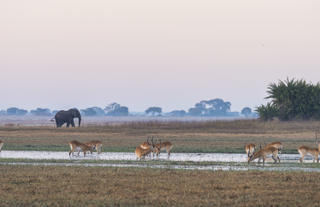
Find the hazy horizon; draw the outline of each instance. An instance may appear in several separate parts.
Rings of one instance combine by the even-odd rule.
[[[320,75],[320,26],[320,2],[313,0],[302,1],[298,0],[248,0],[238,1],[234,0],[214,1],[167,0],[157,1],[139,0],[101,1],[67,0],[45,1],[41,0],[19,1],[2,0],[0,4],[0,68],[1,72],[0,91],[0,109],[15,107],[31,110],[36,108],[65,109],[76,107],[80,109],[95,106],[104,107],[113,101],[128,107],[130,111],[143,111],[152,106],[160,106],[165,112],[177,109],[187,110],[199,101],[217,98],[232,102],[231,111],[238,111],[247,106],[253,109],[258,105],[266,103],[265,97],[268,84],[289,78],[305,79],[307,82],[318,83]]]

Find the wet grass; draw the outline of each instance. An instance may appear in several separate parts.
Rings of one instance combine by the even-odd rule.
[[[136,160],[92,160],[70,159],[61,160],[49,159],[43,159],[39,160],[31,159],[4,158],[0,159],[0,163],[4,164],[9,163],[21,163],[50,164],[60,163],[63,164],[75,163],[80,164],[119,164],[124,165],[129,164],[127,165],[133,164],[143,166],[151,166],[162,165],[168,167],[177,165],[182,166],[187,166],[185,167],[192,166],[190,167],[197,166],[215,166],[246,167],[251,166],[260,167],[266,169],[271,168],[269,167],[276,168],[287,168],[288,171],[290,171],[290,168],[316,168],[320,169],[320,165],[317,163],[305,163],[301,164],[297,162],[296,163],[288,162],[282,162],[279,164],[274,164],[271,162],[266,162],[266,166],[264,168],[261,163],[253,162],[248,165],[246,162],[212,162],[206,161],[202,162],[188,161],[181,161],[159,160],[144,160],[140,161]]]
[[[273,172],[251,171],[240,172],[230,171],[226,172],[218,171],[194,171],[159,169],[116,168],[90,167],[28,166],[0,166],[0,202],[2,207],[33,206],[74,206],[78,207],[87,206],[191,206],[280,206],[320,206],[318,184],[320,180],[320,173],[293,172]]]
[[[320,122],[313,121],[299,122],[263,122],[256,120],[238,120],[236,121],[216,121],[194,122],[159,122],[155,121],[145,122],[135,122],[99,125],[90,125],[78,128],[55,128],[47,126],[41,127],[0,127],[0,139],[4,140],[5,144],[2,150],[25,150],[58,151],[69,151],[68,142],[75,139],[80,141],[99,140],[103,141],[103,151],[116,152],[132,152],[141,142],[145,141],[148,136],[153,136],[164,141],[171,141],[174,145],[172,152],[188,152],[211,153],[215,152],[232,153],[243,153],[243,148],[246,143],[253,143],[264,146],[267,142],[280,141],[284,143],[284,149],[283,153],[297,153],[297,148],[302,145],[306,145],[311,147],[315,147],[315,131],[320,127]]]

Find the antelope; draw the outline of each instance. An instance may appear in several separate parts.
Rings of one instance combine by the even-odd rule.
[[[151,145],[149,142],[149,137],[146,142],[142,142],[140,145],[141,148],[144,149],[149,149]]]
[[[263,165],[264,167],[266,157],[271,154],[275,164],[276,162],[277,164],[277,160],[278,160],[280,164],[280,158],[278,156],[278,148],[271,146],[270,146],[261,149],[253,154],[248,161],[248,164],[252,161],[258,158],[258,163],[260,163],[260,159],[263,159]]]
[[[143,149],[150,149],[151,145],[152,146],[149,142],[149,137],[146,139],[148,140],[140,144],[140,147]],[[147,155],[151,156],[151,153],[150,153]],[[153,141],[153,138],[152,139]]]
[[[148,149],[152,146],[151,145],[149,142],[149,137],[148,137],[146,142],[141,143],[140,146],[140,147],[144,149]],[[153,141],[153,138],[152,139]]]
[[[281,150],[283,149],[283,146],[281,142],[274,142],[267,144],[266,148],[267,147],[272,146],[278,149],[280,154],[281,154]]]
[[[93,149],[91,150],[96,150],[97,153],[100,154],[102,149],[102,142],[97,140],[93,140],[95,141],[86,142],[85,144],[91,147]]]
[[[267,144],[266,148],[267,147],[268,147],[272,146],[278,149],[278,153],[282,154],[280,153],[282,153],[283,146],[281,142],[274,142]],[[278,154],[278,158],[279,160],[279,156]]]
[[[155,153],[157,157],[158,157],[161,151],[166,150],[166,151],[168,155],[168,160],[170,157],[170,153],[173,146],[173,144],[172,143],[168,141],[164,142],[161,142],[161,139],[160,142],[161,143],[156,144],[153,152],[153,156],[154,156],[154,152]]]
[[[78,150],[78,157],[80,153],[80,151],[83,151],[84,155],[85,158],[86,152],[86,151],[90,151],[92,155],[92,147],[91,147],[87,145],[82,143],[75,140],[74,140],[70,142],[69,143],[70,148],[69,155],[70,156],[72,152],[72,156],[75,150]]]
[[[245,150],[248,157],[248,162],[249,160],[253,155],[254,154],[256,145],[252,143],[248,144],[245,145]]]
[[[300,163],[303,163],[303,158],[304,160],[305,155],[309,154],[313,156],[313,161],[314,163],[316,159],[318,164],[319,163],[319,159],[318,155],[319,157],[320,147],[320,143],[318,143],[318,148],[312,148],[305,146],[300,146],[298,149],[298,151],[301,156],[300,160],[299,158]]]
[[[4,144],[4,143],[1,139],[0,142],[0,153],[2,148]]]
[[[135,153],[137,157],[137,159],[141,160],[142,158],[144,159],[146,155],[148,155],[152,152],[153,152],[155,145],[152,138],[151,142],[152,140],[152,144],[149,143],[149,137],[147,141],[147,142],[142,143],[140,146],[136,147],[135,152]]]

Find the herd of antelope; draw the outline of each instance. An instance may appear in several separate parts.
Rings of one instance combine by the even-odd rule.
[[[281,142],[273,142],[268,144],[262,148],[261,145],[258,151],[256,149],[256,145],[252,143],[245,145],[245,150],[248,160],[248,164],[257,158],[259,164],[262,158],[264,166],[267,155],[271,155],[275,163],[280,163],[280,159],[278,154],[282,152],[283,146]],[[140,144],[135,150],[136,157],[140,160],[145,158],[147,156],[151,156],[151,152],[153,158],[156,153],[157,159],[161,151],[166,150],[169,160],[171,150],[173,145],[170,141],[162,142],[160,138],[159,143],[158,141],[148,137],[146,141]],[[86,152],[92,153],[95,149],[98,154],[100,154],[102,150],[102,142],[97,140],[84,143],[78,141],[74,140],[68,143],[70,147],[69,156],[73,155],[76,150],[79,156],[81,150],[86,157]],[[309,153],[313,158],[313,162],[317,161],[318,164],[319,162],[320,143],[318,143],[318,148],[311,148],[307,146],[299,146],[298,151],[301,156],[299,160],[301,164],[305,156]],[[1,139],[0,139],[0,153],[4,143]],[[317,133],[316,135],[316,141],[317,139]]]
[[[74,141],[70,141],[69,144],[70,147],[69,156],[72,154],[73,156],[74,151],[78,151],[78,157],[80,153],[81,150],[84,154],[84,158],[85,156],[87,151],[90,151],[92,155],[93,150],[96,150],[97,153],[100,154],[102,149],[102,142],[100,141],[92,141],[84,143],[78,142],[80,141],[72,140]]]
[[[278,154],[282,152],[283,146],[281,142],[273,142],[266,145],[266,146],[262,148],[261,145],[259,151],[256,151],[256,145],[251,143],[246,145],[245,144],[245,149],[248,159],[248,164],[252,161],[256,159],[258,159],[258,163],[260,163],[261,159],[263,160],[263,166],[265,163],[266,157],[271,154],[273,161],[274,159],[274,163],[280,163],[280,159]],[[308,154],[312,156],[313,157],[313,161],[314,163],[316,159],[318,164],[319,162],[320,143],[318,143],[318,148],[311,148],[307,146],[299,146],[298,151],[301,156],[300,160],[299,158],[300,163],[304,163],[303,162],[304,157]]]
[[[146,155],[151,155],[151,151],[152,153],[153,158],[155,153],[156,155],[157,159],[161,151],[166,150],[166,151],[168,155],[168,160],[170,157],[170,153],[173,146],[173,144],[172,143],[168,141],[164,142],[161,142],[161,138],[159,142],[160,143],[154,142],[153,138],[151,138],[151,144],[149,141],[150,138],[147,138],[146,142],[141,143],[137,148],[136,146],[135,153],[136,155],[138,160],[144,159]]]
[[[150,155],[152,153],[154,158],[154,154],[156,154],[157,159],[158,158],[161,151],[166,150],[166,151],[168,155],[168,160],[170,157],[170,152],[173,146],[172,142],[167,141],[165,142],[161,142],[161,139],[158,144],[156,140],[155,143],[153,138],[147,138],[147,141],[142,143],[136,148],[135,153],[138,159],[140,160],[145,158],[145,156]],[[93,150],[96,150],[99,155],[101,152],[102,146],[102,142],[100,141],[92,141],[84,143],[79,142],[79,141],[74,140],[68,143],[70,147],[69,156],[73,155],[75,151],[78,151],[78,157],[81,151],[82,151],[85,157],[87,152],[89,152],[92,154]]]
[[[259,164],[262,158],[264,166],[266,158],[268,155],[272,155],[272,159],[273,159],[275,163],[280,163],[280,159],[278,154],[281,153],[283,146],[281,142],[273,142],[271,143],[270,143],[263,148],[262,149],[260,144],[260,150],[258,151],[255,150],[256,146],[256,145],[251,143],[246,145],[245,148],[246,153],[248,157],[248,164],[252,161],[256,159],[258,159],[258,162]]]

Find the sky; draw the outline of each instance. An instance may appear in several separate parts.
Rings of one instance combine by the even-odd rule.
[[[187,0],[89,0],[1,0],[0,5],[0,109],[6,109],[13,106],[30,110],[38,107],[54,109],[67,109],[72,107],[85,108],[94,106],[103,107],[114,101],[129,107],[129,111],[143,111],[150,106],[161,106],[164,112],[179,109],[187,110],[199,101],[219,98],[232,103],[231,110],[238,111],[247,106],[252,108],[265,103],[266,92],[268,84],[289,78],[304,79],[308,82],[316,83],[320,81],[320,1],[316,0]]]

